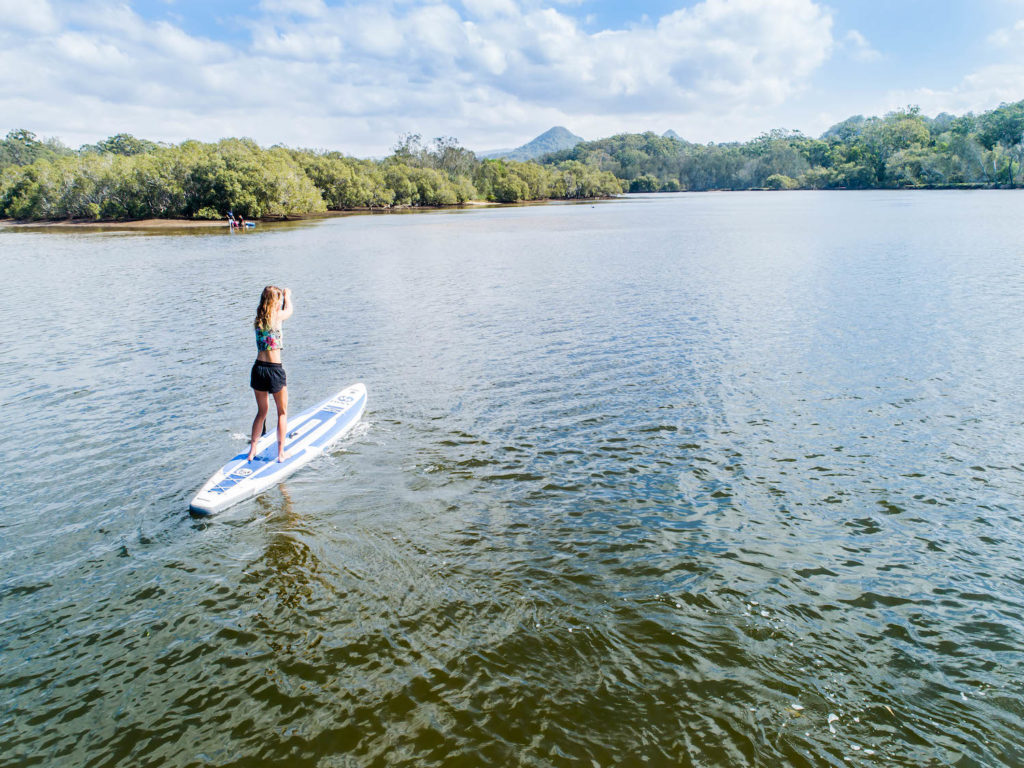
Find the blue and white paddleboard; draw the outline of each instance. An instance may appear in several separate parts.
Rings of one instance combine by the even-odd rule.
[[[256,453],[252,461],[247,461],[248,449],[234,457],[211,477],[190,503],[190,510],[201,515],[213,514],[268,490],[320,454],[333,443],[350,431],[360,418],[365,408],[367,396],[365,385],[358,382],[289,421],[285,447],[288,458],[283,462],[278,462],[276,430],[269,432],[258,441]]]

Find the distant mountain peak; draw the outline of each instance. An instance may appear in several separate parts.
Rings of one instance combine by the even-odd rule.
[[[477,153],[483,158],[500,158],[521,161],[533,160],[547,154],[571,148],[585,139],[574,134],[566,128],[561,126],[554,126],[525,144],[513,150],[494,150],[487,152]]]
[[[662,134],[662,138],[669,138],[678,140],[683,141],[682,137],[673,130],[669,129]]]
[[[573,140],[577,142],[584,140],[581,137],[577,136],[563,126],[554,126],[538,136],[533,141],[544,139],[558,139]]]

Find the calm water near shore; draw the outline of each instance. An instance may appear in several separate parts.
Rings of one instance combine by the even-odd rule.
[[[344,218],[248,233],[40,233],[0,229],[8,318],[0,361],[0,438],[5,459],[0,488],[0,765],[165,766],[1024,765],[1024,192],[807,192],[638,196],[612,202]],[[269,281],[293,288],[296,310],[284,333],[293,412],[357,380],[369,387],[365,422],[337,448],[270,493],[205,521],[188,517],[187,500],[226,458],[243,447],[254,409],[247,371],[255,352],[250,322],[260,290]]]

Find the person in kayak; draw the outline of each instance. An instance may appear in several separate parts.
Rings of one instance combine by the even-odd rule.
[[[251,441],[248,460],[252,460],[256,452],[257,443],[264,431],[265,422],[269,409],[269,396],[273,395],[277,412],[278,463],[289,458],[284,449],[287,426],[287,391],[286,374],[281,361],[281,351],[283,347],[283,336],[282,323],[292,315],[293,309],[291,291],[271,285],[263,289],[254,322],[258,354],[251,370],[250,383],[256,399],[258,411],[252,426]]]

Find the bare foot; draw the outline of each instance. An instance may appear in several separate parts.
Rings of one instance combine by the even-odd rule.
[[[281,463],[285,461],[292,455],[288,452],[283,453],[279,453],[277,461]]]
[[[251,462],[252,461],[254,456],[254,452],[250,452],[247,459],[247,462]]]

